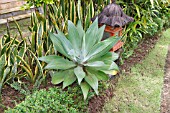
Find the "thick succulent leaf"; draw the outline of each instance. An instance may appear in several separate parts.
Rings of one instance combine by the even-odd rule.
[[[61,31],[59,30],[61,29],[56,28],[57,30],[57,34],[62,35],[60,36],[65,36],[65,34]]]
[[[102,61],[94,61],[96,62],[91,62],[84,64],[85,66],[94,67],[101,67],[105,66],[105,63]]]
[[[94,59],[94,58],[87,61],[91,62],[98,61],[103,61],[107,59],[108,61],[108,59],[112,59],[112,53],[111,52],[107,52],[107,53],[100,57],[98,57]]]
[[[105,81],[109,80],[109,76],[103,72],[101,71],[97,71],[96,74],[96,76],[98,79],[99,80]]]
[[[116,52],[112,52],[112,60],[114,61],[118,59],[119,58],[119,54],[115,53]]]
[[[75,82],[77,78],[76,77],[73,70],[69,70],[67,74],[65,75],[63,83],[63,89],[68,86]]]
[[[67,75],[68,71],[61,71],[57,72],[56,71],[53,75],[52,73],[52,84],[58,84],[64,81],[65,76]]]
[[[88,72],[89,72],[96,75],[97,79],[100,80],[107,81],[109,78],[109,76],[103,72],[99,70],[97,70],[94,68],[87,68]]]
[[[69,40],[64,36],[66,35],[63,35],[60,31],[60,34],[54,34],[60,41],[62,45],[64,48],[64,50],[68,53],[72,48],[73,50],[73,47]]]
[[[52,33],[49,32],[50,38],[52,40],[55,50],[59,51],[60,53],[69,58],[71,58],[68,54],[66,50],[64,49],[63,45],[59,39]]]
[[[98,44],[99,40],[100,42],[103,37],[104,32],[105,28],[105,25],[103,25],[103,26],[99,28],[96,36],[97,37],[96,44],[97,42]]]
[[[62,58],[58,58],[56,59],[51,61],[45,68],[46,69],[59,69],[63,70],[75,67],[76,65],[72,62],[66,59]]]
[[[73,47],[76,51],[80,51],[81,45],[81,39],[79,35],[78,31],[74,24],[70,21],[68,21],[68,39],[71,43],[73,46]]]
[[[98,95],[98,80],[96,76],[90,73],[87,74],[89,75],[85,77],[85,81],[92,87],[97,95]]]
[[[121,39],[117,37],[111,37],[95,45],[90,51],[88,55],[85,59],[86,60],[100,57],[106,54],[107,52],[108,54],[108,51]]]
[[[90,87],[86,82],[82,82],[80,85],[83,93],[84,99],[85,101],[87,98],[87,96],[90,89]]]
[[[97,39],[96,36],[98,29],[98,19],[96,19],[93,23],[87,30],[85,34],[85,37],[83,37],[83,46],[82,44],[83,56],[85,57],[93,46],[95,45]]]
[[[79,86],[80,84],[86,75],[85,72],[84,72],[82,67],[79,66],[75,68],[74,71],[75,74],[78,80]]]
[[[116,70],[108,70],[106,71],[107,70],[103,71],[105,74],[111,75],[115,75],[119,72]]]
[[[79,34],[81,41],[81,43],[82,45],[83,37],[85,34],[85,32],[82,25],[81,21],[79,20],[77,24],[77,30]]]
[[[109,70],[115,70],[119,71],[119,67],[118,66],[115,62],[111,62],[113,63],[111,64]]]
[[[54,60],[60,59],[61,57],[62,56],[52,55],[48,55],[50,56],[45,56],[38,58],[40,60],[44,62],[49,63]]]
[[[115,70],[119,71],[119,68],[116,63],[111,60],[107,59],[109,60],[104,60],[105,66],[97,67],[93,67],[97,70],[100,70],[104,71],[111,70]]]

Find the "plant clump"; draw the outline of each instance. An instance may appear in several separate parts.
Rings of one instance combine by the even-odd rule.
[[[67,87],[68,86],[77,81],[81,88],[85,99],[87,98],[90,87],[94,90],[97,95],[98,93],[98,82],[101,80],[108,80],[108,74],[113,75],[115,71],[119,70],[117,65],[114,61],[118,58],[117,54],[113,52],[109,52],[109,51],[120,39],[120,37],[111,37],[103,41],[101,41],[105,27],[105,26],[98,28],[98,20],[96,19],[94,23],[88,28],[86,32],[84,31],[80,21],[78,23],[76,27],[71,21],[68,21],[68,35],[66,36],[59,30],[57,30],[58,34],[49,33],[54,46],[54,49],[58,51],[60,53],[66,57],[64,58],[62,57],[57,55],[53,55],[45,56],[38,59],[47,63],[47,65],[44,69],[53,70],[57,70],[51,75],[52,77],[52,83],[54,84],[58,84],[63,82],[63,88]]]

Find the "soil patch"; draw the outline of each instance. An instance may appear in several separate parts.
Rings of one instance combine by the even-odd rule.
[[[130,68],[134,65],[138,63],[142,62],[142,61],[152,48],[154,48],[155,45],[159,38],[159,36],[152,36],[154,37],[147,38],[138,45],[138,48],[135,49],[133,55],[124,61],[124,64],[120,66],[121,70],[122,70],[128,73],[129,70],[130,72]],[[106,101],[114,96],[114,88],[118,80],[119,76],[116,76],[118,77],[114,77],[116,78],[111,80],[112,88],[110,88],[104,92],[104,95],[98,96],[93,97],[90,101],[89,104],[89,113],[94,113],[101,112],[103,108]]]
[[[164,86],[162,94],[162,98],[161,109],[161,113],[170,113],[170,47],[169,45],[167,59],[166,58],[165,72],[164,82]]]

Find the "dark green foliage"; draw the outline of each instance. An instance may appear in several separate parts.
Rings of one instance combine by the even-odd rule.
[[[14,109],[9,109],[4,112],[7,113],[75,113],[86,112],[87,110],[85,109],[88,103],[88,100],[84,101],[83,102],[83,97],[79,95],[82,95],[81,90],[80,88],[76,87],[72,86],[74,87],[69,87],[67,91],[64,91],[59,88],[51,88],[47,91],[48,90],[43,89],[39,91],[34,92],[33,94],[26,97],[25,101],[24,101],[16,106]],[[90,95],[92,95],[91,93]]]
[[[125,43],[124,48],[125,52],[123,54],[123,58],[127,58],[133,54],[133,51],[143,39],[150,37],[160,32],[166,25],[166,28],[169,24],[170,23],[169,20],[170,9],[168,8],[168,4],[169,4],[167,0],[154,0],[153,4],[151,1],[152,0],[139,0],[131,1],[121,0],[117,0],[117,4],[119,4],[123,9],[126,14],[130,16],[134,17],[135,21],[131,23],[127,26],[125,27],[124,36],[123,35]]]

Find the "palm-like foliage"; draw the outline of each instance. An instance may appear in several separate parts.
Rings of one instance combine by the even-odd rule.
[[[86,99],[90,88],[92,88],[98,95],[98,81],[101,80],[108,80],[108,75],[106,74],[113,74],[114,70],[118,70],[118,67],[114,61],[115,60],[117,59],[117,54],[108,51],[117,43],[117,41],[121,38],[117,37],[113,37],[106,39],[108,40],[101,41],[105,27],[105,26],[98,28],[98,20],[94,20],[96,21],[90,26],[86,32],[84,31],[80,21],[78,23],[76,27],[71,21],[68,21],[68,33],[67,37],[60,31],[58,29],[58,34],[56,34],[50,33],[50,37],[53,43],[55,50],[56,50],[60,53],[66,57],[66,59],[60,56],[55,55],[51,56],[45,56],[38,59],[45,62],[49,64],[44,68],[46,69],[50,69],[59,70],[53,74],[52,77],[52,83],[54,84],[58,84],[62,82],[63,82],[63,88],[64,88],[78,80],[78,84],[80,85],[83,92],[84,98],[85,99]]]

